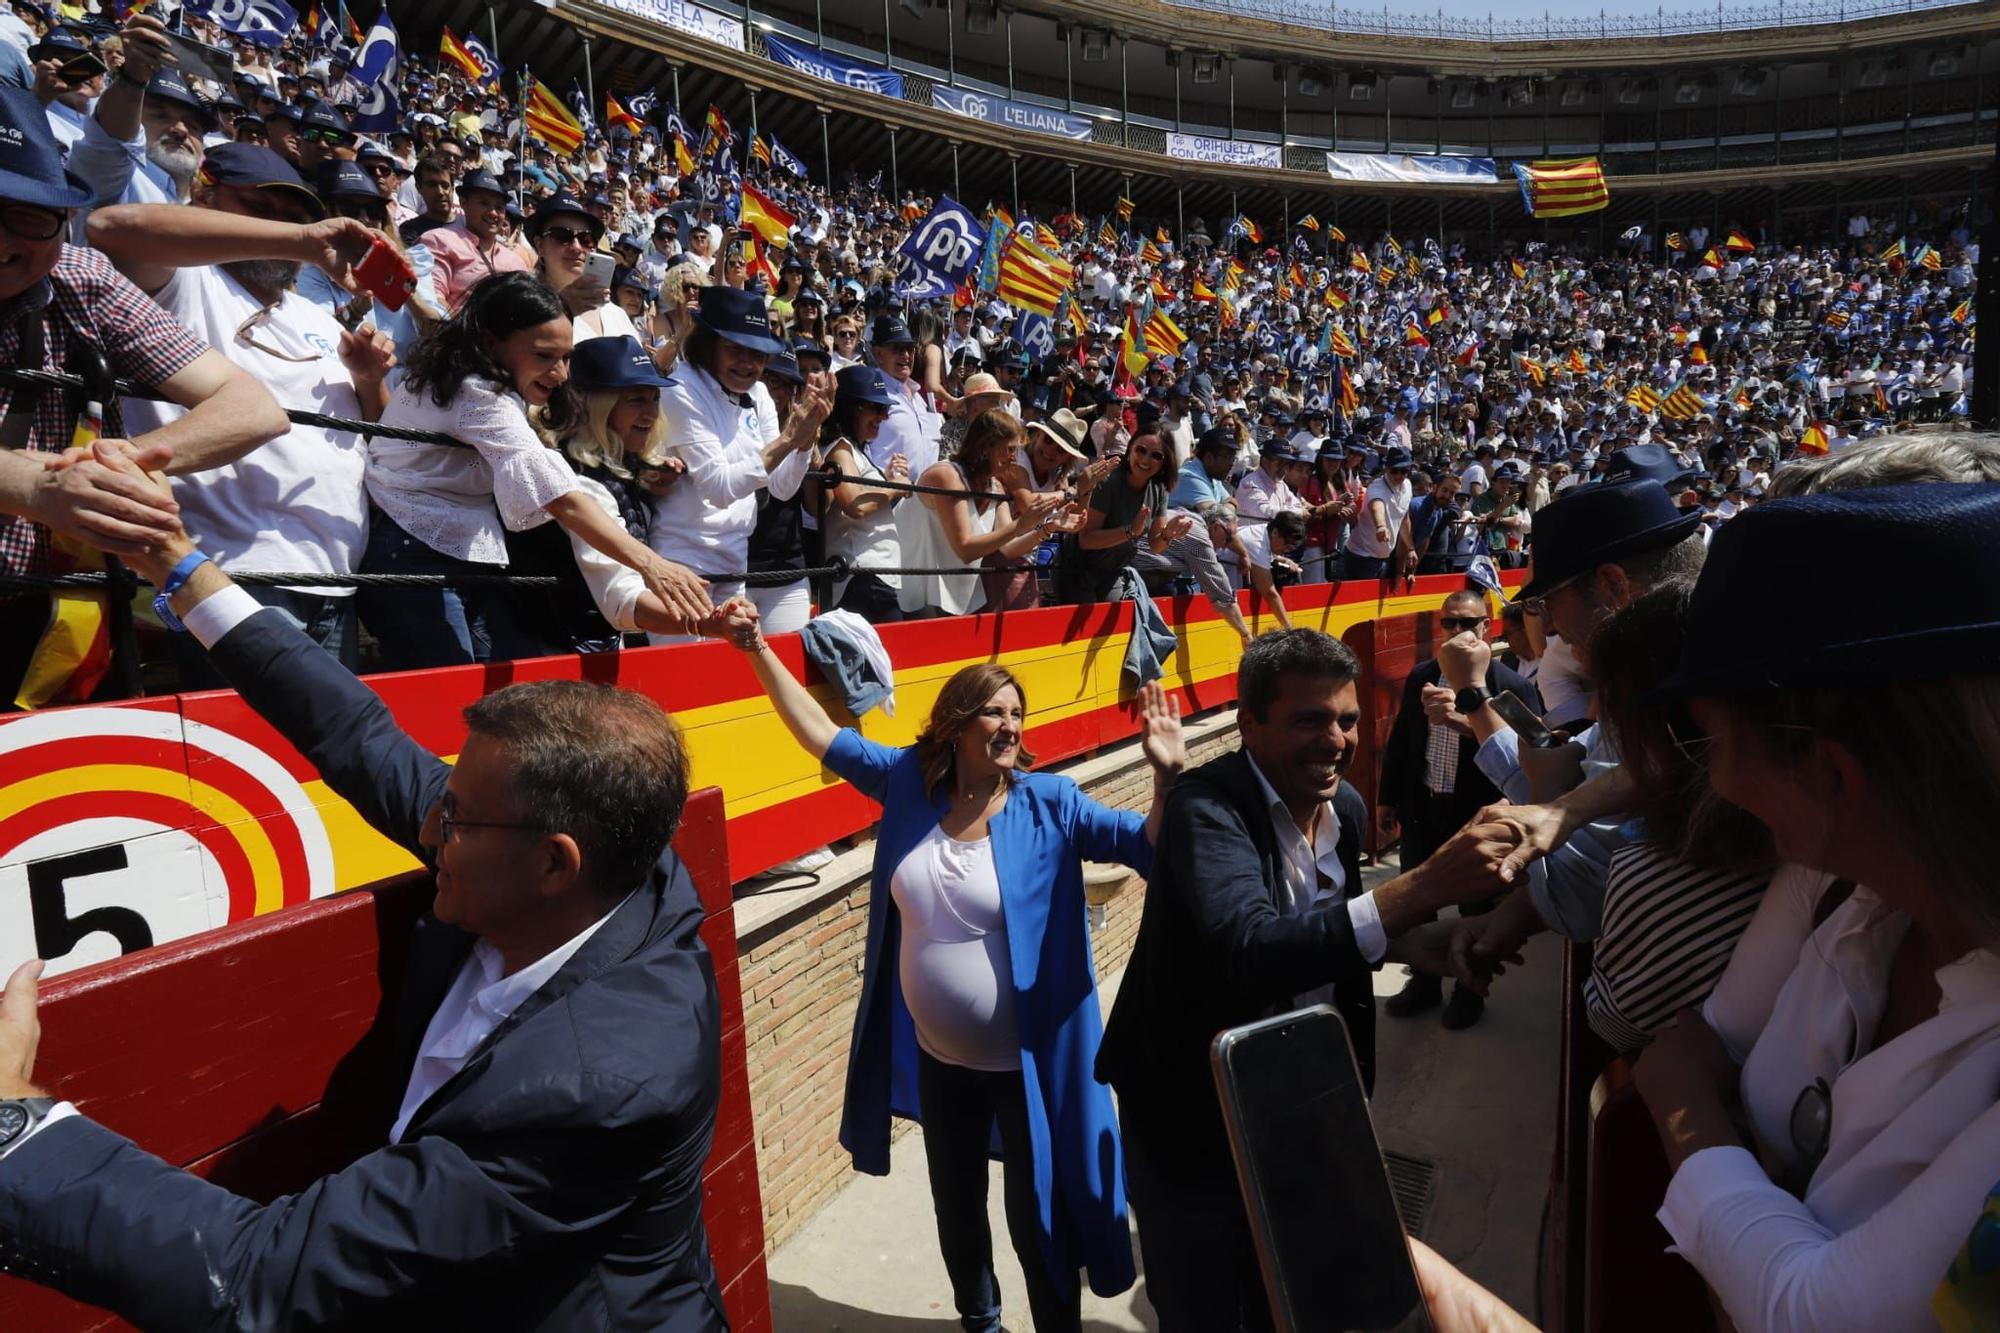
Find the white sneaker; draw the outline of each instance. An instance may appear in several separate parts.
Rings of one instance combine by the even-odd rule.
[[[759,878],[816,873],[835,860],[836,855],[828,846],[822,846],[775,865],[760,873]]]

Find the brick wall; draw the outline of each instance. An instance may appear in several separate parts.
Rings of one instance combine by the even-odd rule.
[[[854,1011],[858,1003],[870,888],[865,879],[791,917],[762,925],[739,940],[748,1066],[768,1248],[774,1250],[848,1182],[852,1166],[836,1139]],[[1092,934],[1093,951],[1100,981],[1123,969],[1136,935],[1146,886],[1134,875],[1107,909],[1105,925]],[[1085,782],[1086,791],[1109,806],[1143,810],[1151,803],[1152,773],[1133,748],[1131,763]],[[1204,763],[1236,745],[1233,726],[1190,746],[1191,764]]]

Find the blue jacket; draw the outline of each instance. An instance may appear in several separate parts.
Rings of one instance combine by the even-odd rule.
[[[1111,1096],[1092,1074],[1102,1029],[1088,937],[1081,860],[1117,862],[1148,874],[1153,858],[1141,816],[1089,800],[1071,779],[1027,772],[989,825],[1012,965],[1042,1250],[1053,1275],[1087,1269],[1092,1290],[1105,1297],[1124,1291],[1136,1280],[1123,1192],[1122,1156]],[[883,807],[872,880],[862,991],[854,1028],[840,1138],[860,1172],[888,1174],[892,1115],[918,1120],[916,1036],[899,984],[900,923],[890,890],[891,875],[904,858],[937,825],[949,801],[926,790],[915,750],[886,747],[843,728],[825,755],[825,765]]]

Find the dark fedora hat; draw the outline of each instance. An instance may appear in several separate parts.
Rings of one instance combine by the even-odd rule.
[[[785,351],[784,344],[772,334],[764,300],[753,293],[725,286],[708,286],[700,289],[695,319],[696,324],[722,338],[752,351],[775,355]]]
[[[640,387],[664,388],[674,385],[673,379],[660,375],[651,357],[634,337],[628,336],[590,338],[576,343],[571,355],[570,380],[572,387],[582,392]]]
[[[1695,531],[1701,522],[1700,515],[1682,515],[1664,486],[1651,479],[1638,478],[1573,488],[1538,512],[1535,519],[1535,576],[1517,593],[1517,599],[1542,596],[1551,588],[1623,558],[1675,545]]]
[[[893,407],[893,400],[885,376],[875,366],[855,365],[841,370],[836,377],[836,404],[856,402],[870,403],[885,408]]]
[[[1662,690],[1682,697],[2000,671],[2000,487],[1979,483],[1921,483],[1806,495],[1761,503],[1723,524],[1714,538],[1689,606],[1681,665]],[[1829,616],[1815,589],[1869,608],[1865,617]],[[1844,550],[1893,551],[1895,559],[1829,563],[1829,553]],[[1773,585],[1806,595],[1771,598]]]
[[[1685,484],[1694,477],[1697,469],[1679,462],[1665,446],[1657,444],[1643,444],[1616,451],[1611,455],[1604,476],[1611,481],[1630,478],[1649,478],[1671,489]]]
[[[25,88],[0,88],[0,200],[52,209],[71,209],[86,206],[94,197],[94,191],[66,170],[42,104]]]

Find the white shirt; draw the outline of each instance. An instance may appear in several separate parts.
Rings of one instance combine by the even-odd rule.
[[[898,978],[922,1050],[944,1063],[982,1071],[1008,1071],[1021,1067],[1010,952],[990,836],[971,841],[953,839],[940,827],[934,827],[906,856],[892,873],[890,889],[902,922]]]
[[[1238,482],[1234,499],[1240,517],[1267,521],[1276,514],[1283,511],[1304,512],[1306,503],[1281,479],[1274,479],[1258,467],[1254,467]]]
[[[368,504],[363,482],[368,450],[358,434],[296,423],[285,433],[228,465],[173,478],[173,491],[190,535],[223,569],[348,574],[358,569],[368,536]],[[338,356],[343,329],[329,313],[290,290],[242,341],[235,332],[265,305],[218,266],[180,268],[153,297],[169,314],[267,387],[281,407],[358,419],[362,412],[351,378]],[[176,404],[127,399],[122,408],[127,432],[137,436],[185,416]],[[355,589],[319,587],[300,590],[327,597],[352,596]]]
[[[624,309],[614,303],[608,302],[598,307],[585,312],[573,320],[573,342],[607,337],[629,337],[644,343],[637,327]]]
[[[1978,1215],[2000,1169],[2000,957],[1977,949],[1938,970],[1939,1013],[1878,1047],[1871,1041],[1885,1003],[1888,972],[1909,921],[1861,885],[1816,931],[1810,928],[1816,894],[1808,881],[1783,894],[1774,882],[1703,1014],[1743,1064],[1740,1092],[1764,1151],[1784,1165],[1796,1157],[1789,1130],[1790,1111],[1801,1090],[1824,1078],[1831,1087],[1831,1143],[1800,1201],[1772,1182],[1752,1152],[1740,1147],[1705,1149],[1690,1156],[1675,1175],[1658,1216],[1678,1248],[1717,1291],[1737,1326],[1745,1330],[1897,1330],[1935,1327],[1928,1300]],[[1789,973],[1769,1008],[1743,997],[1738,973],[1787,969]]]
[[[894,403],[874,439],[867,444],[867,452],[878,468],[886,471],[891,459],[899,453],[907,459],[910,478],[918,477],[937,461],[944,417],[933,409],[920,383],[913,379],[900,381],[891,376],[884,377]]]
[[[1568,725],[1587,717],[1592,699],[1591,686],[1572,647],[1558,636],[1551,634],[1546,639],[1543,653],[1538,659],[1537,687],[1546,707],[1544,719],[1551,727]]]
[[[503,528],[522,532],[549,520],[545,506],[577,488],[577,478],[562,454],[546,446],[528,423],[526,402],[488,379],[470,378],[446,407],[438,407],[429,392],[413,393],[404,381],[395,387],[381,423],[446,433],[471,448],[376,437],[369,442],[366,478],[369,497],[405,531],[438,552],[461,560],[505,566],[508,561]]]
[[[1364,494],[1362,506],[1348,532],[1347,549],[1360,556],[1371,558],[1386,558],[1394,552],[1397,538],[1412,502],[1413,487],[1407,478],[1397,485],[1391,485],[1387,477],[1381,477],[1370,483]],[[1389,535],[1386,541],[1378,538],[1372,511],[1372,502],[1382,502]]]
[[[767,475],[761,452],[781,433],[775,404],[761,382],[743,396],[731,394],[706,371],[690,365],[677,369],[675,385],[661,391],[660,411],[666,420],[669,452],[686,462],[687,474],[656,504],[647,542],[655,552],[699,571],[722,574],[747,568],[749,538],[757,519],[757,490],[770,486],[780,496],[795,492],[809,461],[809,451],[796,451]]]
[[[1345,871],[1338,854],[1340,820],[1330,800],[1322,804],[1310,844],[1288,808],[1251,758],[1250,765],[1266,803],[1279,846],[1289,915],[1296,915],[1344,900],[1358,952],[1371,965],[1381,963],[1389,943],[1371,892],[1348,897]],[[1332,999],[1330,986],[1298,998],[1301,1005]],[[1319,876],[1324,875],[1329,884],[1322,889]]]
[[[621,902],[557,948],[511,975],[503,975],[504,961],[499,951],[482,939],[476,942],[426,1029],[389,1140],[398,1143],[415,1115],[463,1066],[489,1035],[569,961],[631,896]]]

